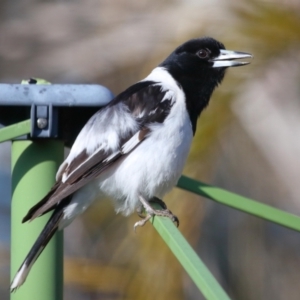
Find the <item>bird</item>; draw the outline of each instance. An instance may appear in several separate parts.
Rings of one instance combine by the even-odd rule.
[[[177,218],[164,205],[162,210],[152,208],[151,201],[158,202],[175,186],[181,175],[197,126],[197,121],[201,113],[207,106],[214,89],[222,82],[227,68],[247,65],[252,55],[244,52],[226,50],[222,43],[210,37],[202,37],[189,40],[178,47],[144,79],[134,84],[119,94],[90,118],[77,137],[67,157],[57,171],[56,182],[48,194],[28,211],[22,222],[31,221],[43,214],[54,211],[17,272],[11,284],[11,293],[19,288],[25,281],[33,265],[56,231],[66,227],[92,204],[94,200],[105,196],[112,199],[116,212],[126,216],[137,210],[139,215],[143,209],[146,216],[134,225],[141,226],[153,216],[159,215],[168,217],[177,222]]]

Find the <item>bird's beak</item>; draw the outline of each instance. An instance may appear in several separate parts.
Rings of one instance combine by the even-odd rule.
[[[224,49],[220,50],[220,54],[216,57],[210,60],[210,62],[214,63],[212,67],[216,68],[223,67],[233,67],[246,65],[250,63],[251,62],[245,61],[236,61],[234,60],[246,58],[250,58],[254,57],[251,54],[237,51],[223,50]]]

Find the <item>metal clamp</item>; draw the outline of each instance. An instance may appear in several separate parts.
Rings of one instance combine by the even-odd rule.
[[[31,135],[32,138],[58,138],[58,109],[51,104],[47,105],[40,105],[32,104],[31,107]]]

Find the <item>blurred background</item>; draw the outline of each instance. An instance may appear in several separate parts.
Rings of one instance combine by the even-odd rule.
[[[23,79],[34,77],[44,78],[53,83],[97,83],[105,85],[116,94],[131,84],[143,78],[178,45],[191,38],[207,35],[222,41],[227,49],[251,52],[255,57],[250,66],[228,70],[226,78],[214,94],[208,109],[202,115],[184,174],[285,210],[300,215],[300,201],[298,193],[300,170],[300,1],[216,0],[139,0],[116,1],[100,0],[71,1],[1,0],[0,5],[0,83],[18,83]],[[157,299],[204,299],[150,224],[133,232],[133,224],[139,219],[136,214],[126,218],[115,213],[110,202],[106,200],[97,203],[65,230],[65,299],[115,299]],[[262,299],[283,300],[298,300],[300,293],[300,234],[182,191],[175,189],[164,199],[168,206],[179,218],[181,231],[233,299],[252,300]],[[0,299],[9,299],[10,187],[10,143],[3,143],[0,147]]]

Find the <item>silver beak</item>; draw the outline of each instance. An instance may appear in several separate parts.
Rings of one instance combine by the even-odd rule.
[[[227,50],[226,50],[221,49],[220,52],[219,56],[215,57],[209,61],[213,63],[212,67],[216,68],[223,67],[233,67],[246,65],[250,63],[251,62],[245,61],[236,61],[237,59],[252,58],[254,57],[251,54],[243,52]]]

